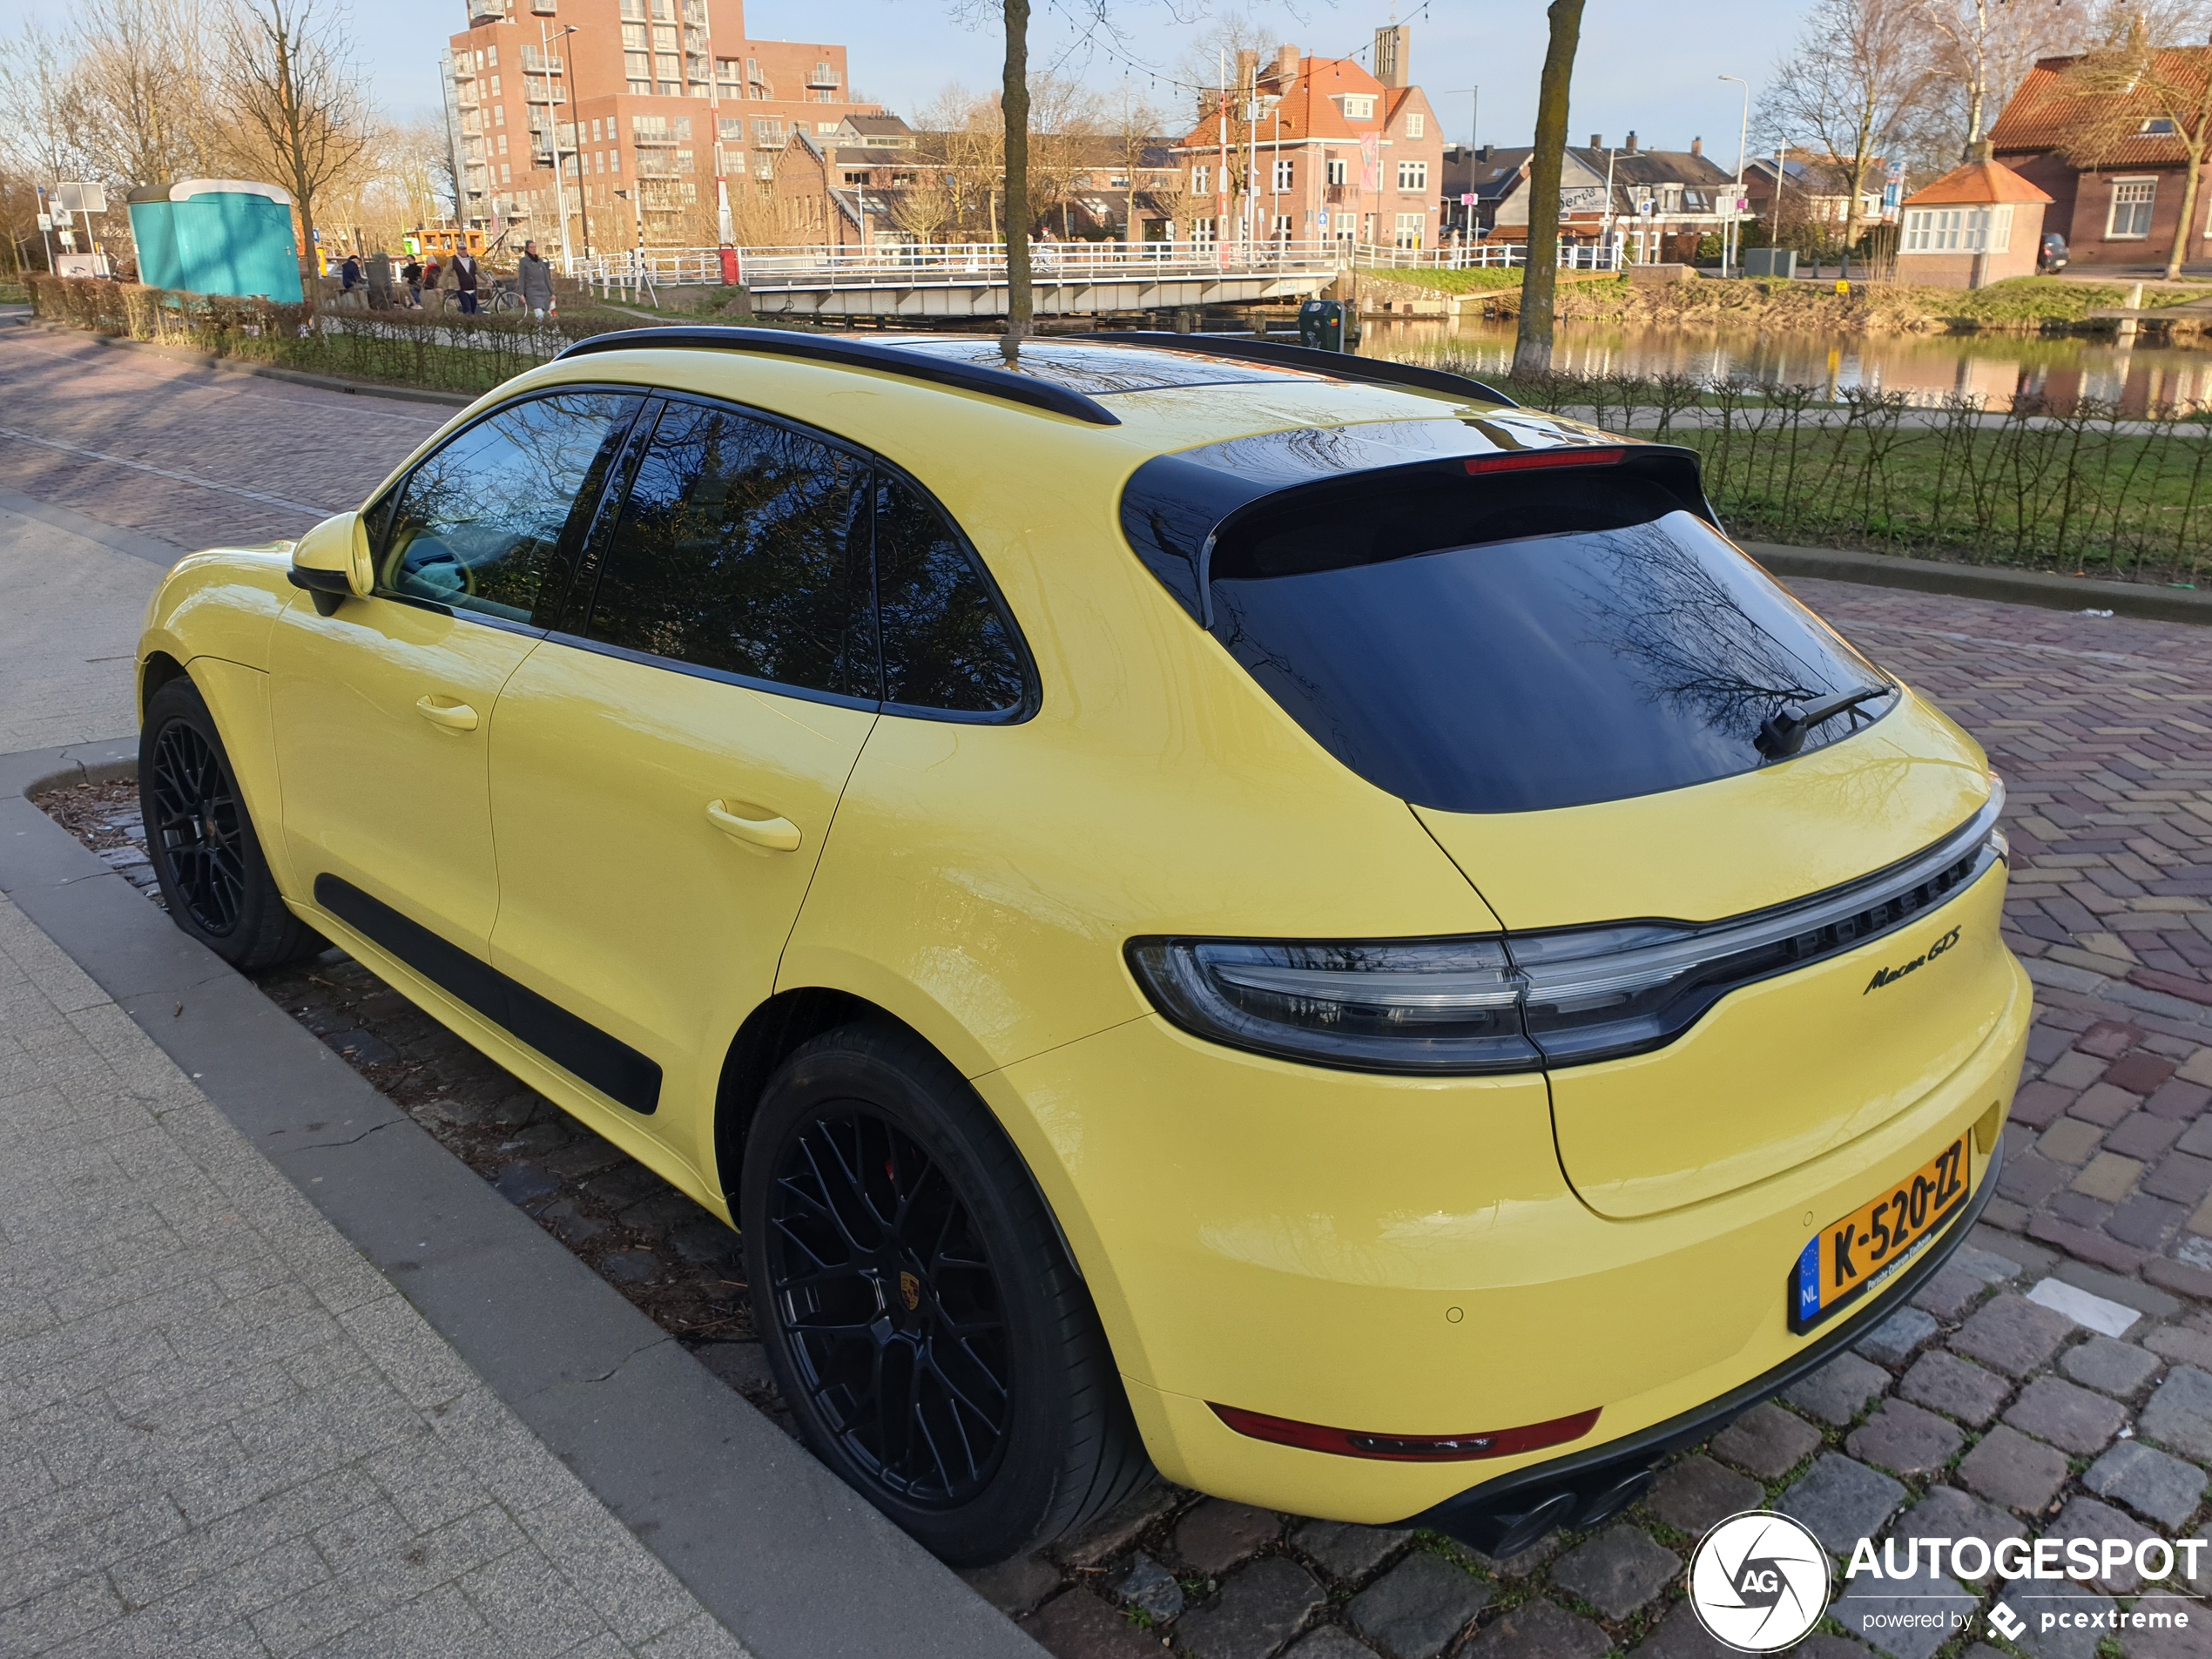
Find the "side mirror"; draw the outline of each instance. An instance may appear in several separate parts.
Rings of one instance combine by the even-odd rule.
[[[364,517],[359,512],[346,512],[328,517],[307,531],[294,545],[288,578],[293,584],[311,593],[319,615],[329,617],[346,598],[368,598],[374,590],[374,574]]]

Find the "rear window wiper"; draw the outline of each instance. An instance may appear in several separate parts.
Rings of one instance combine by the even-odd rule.
[[[1858,688],[1811,706],[1786,707],[1765,719],[1753,742],[1760,753],[1770,760],[1787,758],[1798,752],[1811,730],[1872,699],[1890,694],[1894,688],[1885,684]]]

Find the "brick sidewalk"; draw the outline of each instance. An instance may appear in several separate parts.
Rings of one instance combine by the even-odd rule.
[[[396,1291],[243,1139],[125,1015],[6,899],[0,899],[0,1653],[78,1655],[742,1655],[745,1651],[469,1372]]]
[[[388,470],[451,415],[450,409],[370,396],[343,395],[220,371],[157,354],[109,347],[25,326],[0,326],[0,374],[9,389],[0,416],[0,484],[188,549],[294,536],[331,511],[358,506]]]

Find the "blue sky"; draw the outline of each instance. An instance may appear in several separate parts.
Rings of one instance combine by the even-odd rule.
[[[1732,163],[1741,112],[1742,90],[1716,79],[1723,71],[1759,83],[1803,16],[1804,0],[1704,0],[1689,8],[1657,9],[1648,0],[1588,0],[1569,132],[1575,143],[1600,130],[1614,143],[1633,127],[1645,145],[1676,148],[1702,135],[1715,159]],[[964,28],[946,0],[748,0],[748,32],[757,38],[799,37],[846,44],[854,85],[901,113],[910,113],[952,81],[982,89],[996,81],[997,43],[994,27]],[[1453,138],[1467,132],[1469,98],[1451,90],[1480,84],[1480,137],[1499,144],[1527,142],[1546,35],[1541,0],[1401,0],[1398,14],[1411,21],[1413,77],[1429,91]],[[435,109],[437,44],[466,21],[462,0],[356,0],[354,34],[381,106],[400,117]],[[1390,0],[1244,0],[1241,8],[1271,37],[1327,55],[1349,54],[1391,17]],[[1060,60],[1103,91],[1135,83],[1163,105],[1180,107],[1181,93],[1100,51],[1069,55],[1078,0],[1036,0],[1031,51],[1040,67]],[[1170,71],[1208,23],[1177,25],[1164,0],[1109,0],[1129,55]],[[11,31],[29,16],[58,23],[67,0],[0,0],[0,30]],[[1178,12],[1193,11],[1201,0],[1176,0]],[[1216,11],[1237,7],[1238,0],[1214,0]]]

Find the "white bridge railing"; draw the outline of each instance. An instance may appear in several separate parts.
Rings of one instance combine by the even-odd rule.
[[[1478,243],[1432,249],[1367,246],[1345,239],[1257,242],[1032,242],[1032,280],[1039,284],[1210,276],[1312,275],[1359,268],[1519,268],[1527,262],[1525,245]],[[883,243],[873,247],[822,246],[734,248],[740,280],[755,290],[899,286],[990,286],[1006,281],[1007,250],[999,243]],[[635,248],[594,257],[575,256],[562,262],[567,273],[603,292],[650,296],[658,286],[719,285],[725,280],[722,249],[706,248]],[[1596,245],[1561,245],[1558,263],[1566,269],[1617,269],[1618,250]]]

